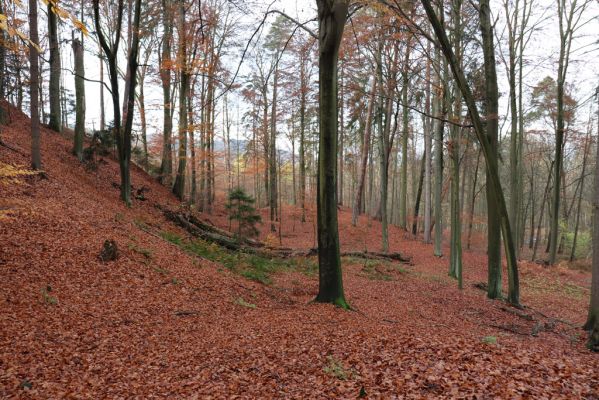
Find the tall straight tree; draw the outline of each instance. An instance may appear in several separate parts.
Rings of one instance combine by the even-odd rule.
[[[85,123],[85,114],[86,110],[85,99],[85,86],[84,78],[85,74],[84,65],[84,51],[82,41],[77,38],[73,37],[72,44],[74,58],[75,74],[76,107],[76,119],[74,140],[73,153],[81,162],[83,159],[83,147]]]
[[[590,332],[588,346],[595,351],[599,351],[599,162],[596,162],[594,174],[593,216],[592,249],[593,247],[592,266],[592,277],[590,302],[587,319],[584,328]],[[599,144],[596,151],[597,155],[596,160],[599,160]],[[598,108],[598,137],[599,135],[599,106]],[[595,94],[599,100],[599,86]]]
[[[38,46],[39,42],[38,29],[38,15],[37,0],[29,0],[29,14],[28,14],[30,34],[29,54],[30,70],[30,101],[31,133],[31,145],[32,169],[39,170],[42,168],[40,146],[39,99],[39,59]]]
[[[172,172],[172,115],[173,111],[171,94],[172,90],[171,85],[171,45],[173,28],[172,27],[171,7],[169,2],[162,0],[162,7],[163,11],[162,18],[164,32],[161,45],[160,66],[160,76],[163,93],[163,143],[161,165],[160,172],[161,182],[167,186],[171,184]]]
[[[318,34],[319,48],[319,147],[317,190],[317,217],[319,272],[319,291],[315,301],[321,302],[332,303],[343,308],[350,308],[344,297],[340,255],[337,210],[337,170],[337,144],[338,114],[337,105],[338,93],[337,70],[339,49],[347,17],[349,0],[317,0],[319,30]]]
[[[60,86],[61,82],[61,63],[60,48],[57,22],[58,18],[55,8],[59,0],[48,0],[47,4],[48,20],[48,32],[50,56],[49,62],[50,68],[49,97],[50,101],[49,128],[57,132],[62,131],[62,115],[60,94],[61,94]]]
[[[356,196],[353,207],[352,220],[352,225],[356,226],[359,215],[362,207],[362,203],[364,200],[364,189],[366,177],[366,173],[370,143],[370,140],[372,128],[372,122],[374,110],[374,105],[376,101],[375,96],[377,85],[377,79],[376,74],[373,76],[371,90],[368,100],[368,103],[365,127],[364,128],[364,135],[362,145],[360,166],[357,190],[356,191]]]
[[[4,30],[0,30],[0,99],[5,99],[6,87],[5,73],[6,63],[6,34]],[[1,104],[0,106],[0,125],[6,124],[7,120],[7,112]],[[0,14],[4,14],[3,2],[0,0]]]
[[[472,91],[467,81],[463,70],[459,69],[459,63],[454,53],[444,28],[438,18],[430,0],[421,0],[440,46],[451,68],[452,73],[468,109],[469,115],[484,156],[489,172],[489,180],[486,185],[493,185],[494,200],[500,216],[501,230],[506,256],[508,275],[508,302],[519,307],[519,281],[516,256],[506,204],[502,189],[498,171],[497,164],[492,162],[494,158],[492,149],[485,131]],[[481,13],[489,12],[488,0],[481,0],[480,5]],[[484,61],[488,62],[487,56]]]
[[[486,133],[490,146],[490,153],[491,157],[486,163],[494,165],[494,169],[498,169],[498,103],[499,95],[495,62],[495,50],[493,40],[493,29],[491,23],[489,0],[482,0],[479,5],[481,31],[483,43],[485,78],[485,111],[487,116],[486,121]],[[487,247],[488,269],[488,297],[493,299],[501,297],[501,224],[498,206],[495,200],[497,196],[495,192],[497,188],[491,184],[487,184],[487,212],[488,234]],[[491,168],[487,167],[487,182],[491,182]],[[514,238],[512,229],[509,234]]]
[[[557,0],[560,41],[560,49],[558,62],[557,85],[557,92],[556,96],[557,106],[555,141],[555,162],[553,166],[553,189],[551,205],[551,222],[549,242],[550,246],[549,253],[549,264],[555,264],[559,244],[558,239],[559,233],[561,176],[563,168],[563,154],[565,127],[565,113],[564,106],[566,78],[569,66],[571,48],[575,33],[581,22],[581,19],[586,8],[590,4],[590,0]]]
[[[178,167],[174,185],[173,186],[173,193],[182,201],[185,194],[185,189],[187,157],[187,101],[189,90],[190,78],[187,63],[187,41],[185,0],[179,0],[178,17],[178,26],[179,40],[177,60],[180,70],[179,108],[179,136]]]

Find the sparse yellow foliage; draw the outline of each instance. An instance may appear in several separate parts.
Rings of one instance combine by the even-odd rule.
[[[0,162],[0,185],[16,184],[20,184],[21,182],[19,178],[26,176],[36,175],[39,172],[26,169],[22,167],[16,167],[12,165]]]

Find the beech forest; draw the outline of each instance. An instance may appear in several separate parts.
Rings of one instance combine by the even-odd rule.
[[[0,399],[597,399],[599,390],[599,0],[0,0]]]

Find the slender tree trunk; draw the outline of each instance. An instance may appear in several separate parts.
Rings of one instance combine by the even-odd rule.
[[[432,178],[431,174],[432,144],[432,125],[431,118],[429,117],[431,110],[431,87],[430,83],[431,79],[431,66],[430,59],[427,59],[426,64],[426,85],[425,112],[426,114],[424,126],[424,140],[425,144],[424,155],[424,199],[424,243],[431,243],[431,212]],[[430,42],[427,45],[428,52],[430,53]]]
[[[106,128],[105,125],[105,113],[104,90],[104,61],[101,55],[98,56],[100,63],[100,132],[104,132]]]
[[[317,190],[317,208],[319,275],[319,291],[315,301],[332,303],[344,308],[350,308],[344,297],[339,245],[336,195],[338,190],[336,186],[338,113],[337,106],[337,71],[338,53],[348,10],[348,1],[339,0],[335,1],[323,0],[317,0],[319,27],[319,132],[320,133]]]
[[[414,216],[412,226],[412,234],[415,235],[417,234],[418,220],[420,205],[424,180],[425,176],[425,166],[426,158],[427,157],[423,156],[421,162],[420,174],[417,192],[414,209]]]
[[[85,97],[85,87],[84,76],[85,72],[84,67],[84,54],[82,42],[77,38],[73,38],[72,46],[74,55],[75,77],[76,105],[76,119],[73,152],[81,162],[83,159],[83,144],[85,132],[85,114],[86,110]]]
[[[444,54],[450,65],[454,77],[466,103],[473,126],[484,155],[489,173],[489,182],[495,189],[493,193],[496,206],[500,216],[501,228],[506,256],[508,275],[508,300],[512,305],[519,306],[519,281],[517,264],[505,200],[501,186],[497,165],[493,163],[494,159],[492,149],[488,139],[484,132],[483,124],[477,109],[473,94],[454,54],[444,29],[436,15],[430,0],[421,0]],[[489,69],[495,66],[494,61],[491,65],[490,58],[495,55],[488,50],[493,50],[492,42],[493,36],[492,27],[490,23],[490,16],[488,0],[481,0],[480,5],[483,39],[483,48],[486,52],[485,63]]]
[[[6,47],[0,44],[0,99],[5,100],[6,98],[6,81],[5,77],[6,53]],[[4,125],[8,123],[8,118],[7,111],[1,103],[0,106],[0,125]],[[0,43],[6,43],[6,35],[4,30],[0,30]],[[4,9],[2,0],[0,0],[0,14],[4,14]]]
[[[306,124],[305,120],[306,106],[306,94],[307,86],[304,61],[303,56],[300,68],[300,84],[301,88],[300,93],[300,132],[299,155],[299,168],[300,190],[301,220],[302,223],[306,222],[306,206],[305,202],[306,198],[306,163],[305,134]]]
[[[276,232],[276,226],[275,221],[278,221],[277,198],[277,169],[276,144],[277,126],[276,128],[277,120],[276,116],[277,114],[277,97],[278,75],[279,73],[277,64],[274,71],[273,86],[273,93],[271,115],[271,124],[269,146],[269,187],[270,191],[269,195],[270,217],[270,228],[271,232]]]
[[[583,161],[581,174],[580,181],[580,189],[578,197],[577,209],[575,227],[574,232],[574,236],[570,255],[569,260],[572,261],[575,259],[576,250],[578,235],[580,219],[581,204],[583,195],[584,183],[586,171],[587,163],[587,155],[590,139],[589,131],[587,132],[583,153]]]
[[[377,85],[376,77],[372,79],[371,92],[369,96],[369,101],[367,109],[367,114],[361,153],[361,160],[358,184],[352,215],[352,225],[356,227],[358,216],[361,210],[363,200],[367,166],[372,125],[372,121],[374,110],[375,96]]]
[[[48,12],[48,32],[50,55],[50,76],[49,91],[50,115],[48,127],[57,132],[61,132],[62,128],[62,120],[60,96],[61,66],[60,48],[58,34],[57,16],[53,8],[53,2],[48,2],[47,10]]]
[[[470,250],[471,246],[471,242],[475,205],[477,195],[476,186],[477,188],[478,175],[480,160],[481,151],[479,150],[477,158],[476,166],[473,175],[473,181],[471,190],[469,216],[468,226],[467,243],[467,249]]]
[[[530,261],[535,261],[537,253],[538,246],[541,238],[541,230],[544,213],[545,205],[549,191],[551,180],[551,171],[553,167],[554,161],[552,161],[549,170],[550,171],[548,175],[547,182],[545,187],[540,209],[539,214],[539,218],[537,228],[536,240],[535,240],[533,248],[533,253]]]
[[[29,0],[29,12],[28,17],[29,21],[30,39],[33,44],[29,45],[30,81],[30,106],[31,128],[31,153],[32,161],[31,165],[34,170],[41,170],[42,166],[41,158],[40,145],[39,107],[39,85],[38,87],[39,65],[38,52],[37,47],[39,43],[38,28],[38,15],[37,0]]]
[[[403,80],[402,93],[403,112],[402,115],[402,145],[401,147],[402,155],[399,206],[399,224],[402,229],[407,230],[407,176],[408,154],[407,150],[408,146],[409,130],[408,86],[409,82],[409,68],[410,62],[411,40],[408,38],[406,45],[406,49],[402,75]]]

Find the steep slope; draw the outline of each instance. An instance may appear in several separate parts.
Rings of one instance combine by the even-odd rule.
[[[145,201],[135,200],[129,209],[118,200],[118,164],[106,157],[96,171],[88,171],[70,155],[70,141],[44,129],[41,139],[46,178],[34,176],[0,187],[0,245],[0,397],[7,398],[321,398],[389,397],[434,398],[465,396],[517,398],[591,398],[598,396],[599,358],[587,352],[577,329],[527,310],[533,321],[517,315],[499,302],[487,301],[481,291],[470,287],[460,293],[445,275],[445,261],[429,257],[427,247],[394,232],[393,246],[414,256],[415,266],[367,263],[345,259],[345,280],[349,301],[357,311],[347,313],[327,305],[311,304],[317,288],[316,276],[292,271],[275,274],[273,285],[264,285],[239,277],[220,265],[188,254],[160,236],[164,231],[184,237],[185,233],[166,221],[155,205],[178,207],[170,193],[138,169],[132,168],[133,188],[146,187]],[[3,128],[2,140],[13,148],[0,147],[0,162],[16,166],[29,165],[29,130],[27,117],[13,109],[11,126]],[[565,296],[559,291],[538,293],[524,289],[524,298],[541,306],[546,313],[580,322],[584,315],[585,292],[582,297]],[[116,240],[121,252],[117,261],[101,262],[98,256],[104,240]],[[376,235],[376,224],[367,230],[344,234],[346,247],[358,242],[362,235]],[[481,280],[480,255],[474,254],[468,271],[471,282]],[[309,235],[302,241],[295,239],[298,245],[310,247]],[[528,266],[528,274],[549,278]],[[529,335],[537,327],[538,337]],[[555,306],[547,302],[557,297]],[[564,304],[572,306],[563,313]]]

